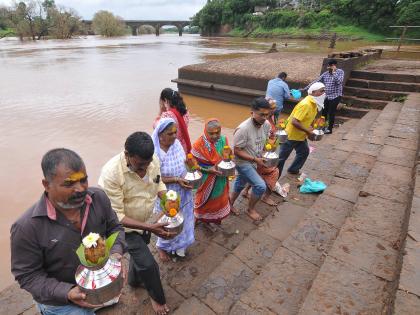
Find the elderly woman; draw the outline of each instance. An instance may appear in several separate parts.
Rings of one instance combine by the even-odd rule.
[[[203,173],[203,184],[197,191],[195,198],[194,213],[196,220],[208,223],[213,223],[220,224],[223,219],[228,216],[231,210],[231,206],[229,200],[229,183],[227,178],[220,176],[221,172],[216,170],[216,166],[222,159],[222,153],[224,146],[228,145],[227,138],[221,135],[221,125],[218,119],[212,118],[205,123],[204,134],[193,144],[193,148],[191,152],[197,160]]]
[[[177,126],[175,122],[172,118],[163,118],[158,121],[152,136],[155,148],[155,154],[159,157],[161,170],[162,180],[166,185],[168,190],[173,190],[177,192],[181,199],[181,205],[180,209],[184,217],[184,224],[182,232],[172,239],[166,240],[158,237],[157,246],[161,261],[165,262],[169,260],[169,254],[175,254],[181,257],[185,257],[185,251],[194,241],[194,226],[193,203],[193,197],[190,186],[188,186],[188,182],[182,178],[186,171],[185,161],[186,155],[182,146],[177,137]],[[155,207],[155,212],[161,212],[160,200],[157,200]]]

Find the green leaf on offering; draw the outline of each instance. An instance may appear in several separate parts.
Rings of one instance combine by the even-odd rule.
[[[119,232],[116,232],[112,234],[106,239],[105,243],[107,251],[107,255],[114,244],[116,240],[116,239],[118,236]]]

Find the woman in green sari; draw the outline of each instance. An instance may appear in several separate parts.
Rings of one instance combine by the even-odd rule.
[[[208,223],[213,223],[220,224],[222,220],[228,216],[232,210],[229,199],[229,183],[228,178],[221,176],[221,172],[216,169],[217,164],[222,160],[222,156],[223,148],[228,145],[227,138],[221,134],[221,125],[218,119],[212,118],[206,122],[203,135],[194,143],[191,152],[197,160],[203,172],[203,183],[197,191],[195,198],[194,211],[196,220]]]

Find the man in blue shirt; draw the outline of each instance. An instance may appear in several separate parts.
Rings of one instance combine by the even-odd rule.
[[[283,108],[284,100],[290,98],[290,91],[288,85],[285,81],[288,75],[284,72],[280,72],[278,77],[273,79],[268,82],[266,94],[266,98],[270,98],[276,100],[276,109],[274,113],[274,122],[277,124],[278,117]]]

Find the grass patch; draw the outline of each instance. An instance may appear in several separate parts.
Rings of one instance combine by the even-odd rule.
[[[340,36],[345,36],[345,37],[362,39],[368,41],[385,41],[386,36],[370,32],[362,28],[355,26],[351,26],[341,25],[327,30],[319,27],[317,28],[303,28],[293,27],[279,28],[267,29],[260,26],[256,28],[251,32],[248,32],[242,29],[236,28],[227,34],[234,37],[242,37],[246,35],[253,37],[270,37],[285,36],[289,35],[293,37],[296,36],[303,36],[301,37],[310,36],[318,36],[336,32]]]
[[[0,29],[0,38],[5,37],[11,36],[15,36],[14,30],[10,28],[6,28],[8,29]]]

